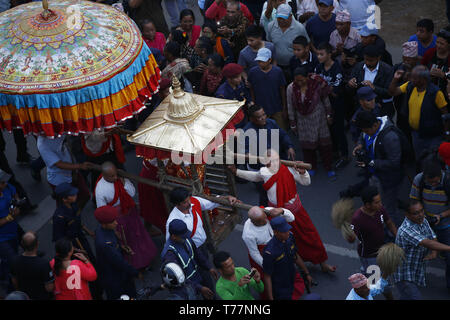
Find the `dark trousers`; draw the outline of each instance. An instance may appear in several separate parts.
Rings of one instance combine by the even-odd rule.
[[[18,253],[18,242],[17,238],[0,242],[0,279],[6,281],[8,284],[7,292],[13,291],[13,289],[10,277],[10,267],[11,261]]]
[[[446,228],[448,229],[439,230],[435,230],[439,243],[440,242],[447,245],[450,245],[450,228]],[[450,253],[448,252],[442,252],[445,258],[446,266],[446,285],[449,290],[450,290]]]
[[[421,292],[420,291],[418,287],[415,283],[408,281],[400,281],[395,284],[400,294],[400,300],[422,300]]]
[[[446,13],[449,24],[450,22],[450,0],[446,0]]]
[[[330,128],[333,144],[334,147],[340,152],[340,156],[344,157],[348,157],[348,145],[347,138],[345,132],[345,109],[342,103],[332,103],[333,111],[333,123]]]
[[[197,269],[200,273],[202,280],[202,285],[208,287],[211,291],[215,292],[215,284],[209,271],[201,267]],[[209,260],[209,255],[208,251],[206,247],[206,243],[204,243],[204,244],[197,248],[205,258]]]
[[[305,162],[310,163],[312,166],[312,170],[317,170],[317,156],[316,154],[317,150],[319,151],[324,167],[327,171],[331,171],[332,169],[332,145],[328,145],[324,146],[319,145],[318,149],[310,149],[306,149],[302,148],[303,153]]]
[[[258,192],[259,200],[259,205],[262,206],[267,207],[268,205],[268,201],[267,192],[263,187],[263,183],[259,182],[254,182],[254,184]]]
[[[395,113],[395,108],[393,102],[389,102],[387,103],[381,103],[381,112],[380,116],[386,116],[386,115],[392,120],[393,117]]]
[[[30,156],[27,151],[27,141],[22,130],[23,129],[13,129],[13,135],[17,150],[17,158],[16,156],[17,161],[22,161],[27,162],[30,160]]]
[[[41,156],[32,161],[30,165],[32,170],[39,172],[46,167],[46,165]]]
[[[120,286],[115,285],[112,287],[108,287],[108,285],[104,284],[105,293],[106,293],[107,300],[118,300],[123,295],[127,295],[131,298],[135,298],[136,296],[136,289],[135,285],[134,280],[135,279],[131,278],[129,280],[120,284]]]

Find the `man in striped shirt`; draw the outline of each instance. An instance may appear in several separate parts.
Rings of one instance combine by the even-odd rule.
[[[424,161],[423,172],[418,174],[414,179],[410,193],[410,199],[418,200],[423,203],[425,214],[433,229],[437,236],[438,241],[446,245],[450,245],[450,205],[449,201],[450,191],[450,175],[442,170],[440,162],[434,159]],[[447,288],[450,292],[450,252],[442,252],[446,262],[446,278]]]

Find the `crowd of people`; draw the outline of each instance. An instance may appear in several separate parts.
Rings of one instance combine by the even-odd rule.
[[[162,74],[159,90],[140,114],[126,121],[125,128],[134,131],[168,95],[173,77],[177,77],[186,92],[225,99],[244,101],[245,118],[235,127],[255,131],[259,140],[264,131],[279,130],[279,150],[271,150],[272,141],[267,141],[269,165],[251,164],[227,167],[238,181],[253,181],[260,203],[250,209],[241,235],[247,248],[251,270],[234,265],[233,252],[218,251],[211,257],[202,215],[219,207],[217,203],[195,196],[183,187],[174,188],[168,196],[173,210],[169,211],[161,191],[142,184],[137,186],[117,173],[125,165],[124,144],[120,128],[106,129],[88,134],[50,138],[39,136],[36,141],[40,157],[35,160],[29,155],[25,138],[20,128],[13,131],[17,152],[17,162],[28,166],[33,180],[42,181],[41,170],[47,168],[46,178],[57,205],[52,219],[55,256],[50,262],[43,258],[37,233],[21,229],[16,218],[35,208],[8,163],[3,136],[0,142],[0,282],[8,294],[7,299],[74,300],[137,298],[135,279],[142,279],[157,255],[161,257],[161,284],[146,290],[147,297],[158,290],[169,290],[169,299],[279,300],[320,299],[304,292],[314,284],[306,262],[320,266],[323,273],[346,272],[328,263],[328,256],[319,234],[302,203],[296,185],[308,186],[318,170],[319,157],[330,182],[337,180],[339,171],[355,158],[360,170],[361,182],[340,192],[341,198],[361,197],[362,205],[354,214],[351,222],[353,234],[345,240],[357,243],[362,273],[350,275],[348,300],[369,300],[381,293],[388,299],[422,299],[420,288],[425,286],[426,261],[441,255],[446,264],[446,286],[450,293],[450,119],[448,108],[450,97],[450,26],[437,32],[431,19],[420,19],[414,34],[402,44],[402,60],[395,64],[375,24],[369,23],[371,14],[368,7],[381,1],[315,0],[271,0],[265,1],[199,0],[198,5],[204,19],[203,25],[198,25],[193,11],[184,0],[165,0],[171,29],[161,27],[161,4],[151,17],[137,21],[144,40],[154,55]],[[389,241],[403,249],[406,258],[392,277],[382,276],[376,284],[368,285],[368,267],[377,264],[377,251]],[[89,230],[80,219],[89,200],[94,202],[97,230]],[[409,195],[410,202],[399,207],[400,191],[409,169],[415,172]],[[157,180],[157,159],[145,159],[141,177]],[[309,171],[299,166],[286,167],[280,159],[297,160],[301,158],[295,151],[294,144],[300,145],[303,161],[313,165]],[[121,1],[121,8],[134,19],[141,1]],[[160,253],[151,237],[164,235],[165,243]],[[0,1],[3,11],[24,1]],[[230,207],[239,201],[235,196],[223,195]],[[93,170],[93,164],[101,165],[101,173]],[[99,1],[113,6],[116,1]],[[246,153],[252,153],[247,142]],[[137,190],[139,203],[134,200]]]

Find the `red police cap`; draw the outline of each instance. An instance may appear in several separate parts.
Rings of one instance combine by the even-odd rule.
[[[244,70],[242,66],[238,64],[234,63],[230,63],[226,65],[225,66],[222,71],[223,76],[227,78],[232,78],[237,76],[242,73],[243,73]]]
[[[97,220],[100,224],[106,224],[111,223],[116,220],[119,214],[119,208],[108,205],[97,208],[96,211],[95,209],[94,215]]]

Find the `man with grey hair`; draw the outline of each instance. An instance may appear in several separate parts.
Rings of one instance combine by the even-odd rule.
[[[405,93],[408,104],[408,108],[406,108],[406,118],[408,119],[412,137],[412,142],[417,162],[420,158],[425,150],[439,145],[443,140],[443,134],[449,130],[448,126],[442,119],[442,115],[448,113],[447,102],[441,90],[430,81],[430,72],[424,65],[418,65],[413,68],[410,76],[410,80],[400,86],[397,85],[405,72],[404,70],[397,70],[389,87],[389,94],[395,97]]]
[[[111,162],[106,162],[102,164],[102,172],[95,188],[95,196],[97,207],[107,206],[120,207],[120,214],[117,220],[118,224],[117,230],[123,249],[127,254],[126,257],[128,262],[136,269],[143,269],[149,266],[156,254],[157,249],[151,238],[146,230],[140,217],[135,203],[132,197],[135,195],[136,191],[134,186],[129,179],[119,177],[116,166]]]
[[[248,219],[245,223],[243,229],[242,238],[248,249],[249,260],[252,267],[257,269],[260,274],[263,275],[263,261],[262,252],[265,246],[273,237],[273,230],[268,220],[281,215],[284,217],[288,223],[295,220],[294,216],[290,210],[287,209],[270,207],[264,208],[270,212],[266,214],[263,208],[255,206],[248,211]],[[267,294],[265,290],[261,295],[261,299],[265,300]]]

